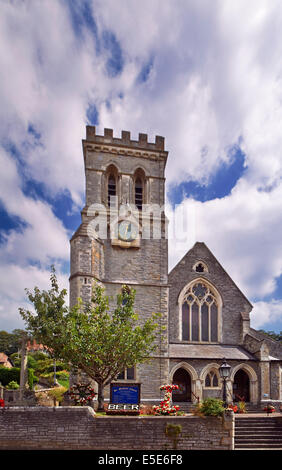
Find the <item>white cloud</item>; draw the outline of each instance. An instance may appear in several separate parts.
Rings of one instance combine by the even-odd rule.
[[[87,104],[96,80],[101,78],[104,59],[99,59],[95,54],[93,39],[87,36],[88,41],[80,44],[74,35],[66,8],[60,1],[48,2],[8,4],[2,5],[2,12],[0,22],[0,66],[2,71],[0,81],[0,98],[1,102],[0,115],[2,124],[0,134],[2,140],[8,140],[16,146],[24,159],[28,175],[46,184],[47,190],[52,193],[66,189],[70,191],[75,202],[81,204],[81,193],[83,189],[83,162],[81,150],[81,140],[85,135],[85,124]],[[31,124],[40,136],[40,141],[36,140],[27,130]]]
[[[254,303],[254,308],[251,314],[251,323],[254,328],[259,329],[265,329],[265,325],[269,324],[273,324],[277,321],[281,321],[282,311],[282,304],[281,300],[273,300],[269,302],[264,302],[262,301]]]
[[[0,329],[10,331],[17,328],[25,328],[24,323],[18,311],[19,307],[31,310],[34,310],[33,305],[29,302],[25,293],[25,289],[32,290],[36,286],[43,290],[48,290],[51,288],[50,281],[50,270],[33,266],[18,266],[20,265],[8,263],[7,265],[0,263],[0,300],[1,298],[0,311],[1,325]],[[68,289],[68,276],[57,272],[57,277],[60,290],[62,288]],[[66,296],[66,304],[68,301],[68,296]]]
[[[231,194],[221,199],[215,199],[204,203],[186,198],[178,208],[178,219],[183,214],[188,228],[186,236],[187,243],[173,239],[169,244],[169,262],[171,270],[191,246],[197,241],[204,241],[238,286],[250,300],[254,298],[263,300],[257,303],[252,319],[261,326],[265,312],[265,322],[273,318],[271,313],[273,305],[275,305],[274,313],[275,319],[282,318],[282,310],[278,308],[280,303],[268,303],[263,301],[264,297],[272,295],[276,288],[276,280],[282,273],[282,241],[281,237],[282,227],[281,215],[282,211],[282,187],[278,186],[270,192],[259,191],[255,187],[250,186],[247,179],[241,178]],[[175,215],[171,207],[168,214],[173,220]],[[179,226],[183,221],[178,221]]]
[[[91,4],[97,28],[96,36],[81,22],[82,35],[77,37],[71,23],[68,4],[55,0],[51,2],[4,2],[1,6],[0,29],[0,116],[1,122],[0,137],[2,144],[14,144],[24,164],[19,170],[4,150],[0,155],[5,173],[0,182],[0,198],[8,213],[21,217],[27,225],[22,232],[11,231],[4,245],[0,258],[7,270],[11,262],[11,276],[15,276],[15,266],[24,267],[31,257],[46,271],[47,263],[54,258],[66,260],[68,256],[68,234],[47,203],[26,197],[21,190],[23,174],[44,183],[46,191],[53,196],[67,190],[77,206],[82,207],[84,180],[81,140],[85,135],[86,110],[89,103],[95,104],[99,114],[100,128],[112,127],[116,136],[123,129],[132,131],[133,138],[140,132],[148,132],[151,141],[156,134],[164,135],[170,155],[167,167],[167,186],[191,179],[206,183],[223,162],[230,161],[229,149],[239,142],[246,155],[247,170],[230,196],[203,203],[189,201],[190,207],[196,207],[197,229],[195,238],[205,241],[247,295],[257,297],[274,293],[276,279],[282,272],[280,232],[282,159],[281,154],[282,87],[281,40],[282,11],[279,1],[257,0],[229,2],[224,0],[210,1],[134,0],[119,2],[115,0],[93,0]],[[121,73],[114,77],[107,75],[106,66],[110,53],[101,40],[104,30],[113,32],[122,50],[123,66]],[[194,234],[180,246],[174,244],[170,250],[171,265],[189,248]],[[143,83],[139,77],[143,67],[147,67],[147,80]],[[22,285],[23,274],[17,273],[18,284]],[[27,130],[31,124],[39,137]],[[82,10],[83,3],[78,2],[75,7]],[[33,279],[42,276],[40,268]]]
[[[19,306],[27,308],[28,304],[24,289],[28,288],[32,290],[35,285],[42,289],[50,289],[50,264],[55,263],[61,288],[68,288],[68,276],[61,273],[61,265],[64,260],[68,261],[69,253],[69,245],[68,234],[62,223],[53,213],[51,208],[47,203],[26,197],[21,189],[21,180],[17,170],[16,163],[2,150],[0,154],[0,167],[5,170],[0,173],[0,199],[6,210],[10,215],[19,217],[23,224],[20,230],[13,229],[3,235],[0,254],[0,288],[1,328],[10,330],[22,324],[18,311]]]
[[[121,10],[119,2],[107,1],[108,8],[104,8],[104,2],[94,2],[94,11],[98,13],[100,26],[113,30],[121,43],[125,56],[139,65],[141,60],[145,63],[152,57],[152,66],[148,81],[138,87],[134,81],[122,100],[118,97],[113,98],[110,108],[102,104],[100,109],[102,126],[105,122],[116,130],[131,129],[136,133],[141,130],[166,136],[168,148],[172,154],[168,164],[168,183],[175,183],[188,178],[204,182],[208,180],[221,163],[229,160],[228,149],[243,138],[243,149],[246,153],[249,167],[249,178],[255,184],[273,184],[281,170],[280,139],[282,76],[280,31],[282,13],[279,2],[256,1],[247,3],[239,0],[235,5],[230,2],[166,2],[164,9],[163,2],[143,2],[133,1]],[[134,21],[130,20],[132,14],[134,8]],[[122,21],[115,21],[119,15]]]

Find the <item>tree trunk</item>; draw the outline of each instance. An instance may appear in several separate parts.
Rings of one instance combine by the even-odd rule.
[[[104,384],[98,383],[98,407],[97,411],[104,411]]]
[[[27,361],[27,341],[26,336],[22,336],[21,355],[21,361],[20,378],[20,382],[19,397],[21,402],[24,398],[24,393],[25,391],[28,387],[28,382]]]

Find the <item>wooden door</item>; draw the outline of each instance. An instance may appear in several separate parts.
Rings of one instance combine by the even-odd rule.
[[[172,396],[173,403],[174,402],[180,402],[191,401],[191,379],[190,375],[185,369],[181,368],[180,367],[175,373],[173,377],[173,384],[175,384],[179,386],[178,390],[173,391]]]
[[[250,400],[250,383],[248,375],[243,369],[240,369],[235,375],[233,385],[233,397],[234,401],[242,401],[249,402]]]

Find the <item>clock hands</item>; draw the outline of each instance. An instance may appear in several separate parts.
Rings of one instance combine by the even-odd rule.
[[[121,238],[122,239],[129,242],[130,241],[135,239],[137,235],[135,225],[130,221],[124,221],[120,223],[118,231],[119,231],[119,235]]]

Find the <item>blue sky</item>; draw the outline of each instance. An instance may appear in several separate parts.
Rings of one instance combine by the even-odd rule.
[[[85,124],[96,125],[98,134],[106,127],[114,129],[114,135],[120,136],[122,130],[129,130],[135,139],[139,132],[147,133],[152,142],[157,134],[164,136],[169,154],[166,175],[168,215],[172,218],[180,211],[192,216],[193,230],[181,241],[169,238],[169,264],[171,269],[196,240],[204,241],[255,307],[251,316],[252,327],[282,331],[282,160],[281,156],[282,86],[281,42],[282,9],[279,1],[256,0],[229,2],[222,0],[183,1],[139,0],[46,0],[32,3],[24,0],[20,2],[2,2],[0,20],[0,116],[0,329],[11,330],[22,326],[17,307],[27,307],[24,288],[48,288],[50,264],[55,263],[61,285],[68,288],[69,264],[69,239],[80,223],[80,212],[84,203],[84,177],[81,141],[85,136]]]

